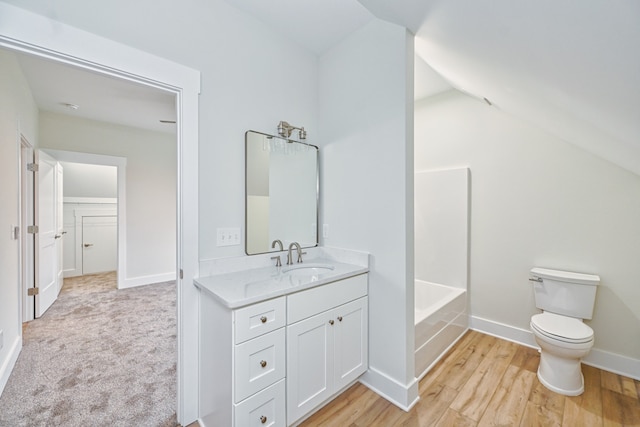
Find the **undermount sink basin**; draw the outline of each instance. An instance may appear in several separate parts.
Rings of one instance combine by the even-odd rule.
[[[331,265],[321,264],[310,264],[304,265],[296,265],[283,269],[282,273],[289,276],[312,276],[316,275],[325,274],[335,269],[335,267]]]

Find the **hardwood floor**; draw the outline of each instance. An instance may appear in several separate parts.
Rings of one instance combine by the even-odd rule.
[[[522,346],[470,330],[457,344],[419,383],[420,401],[408,412],[404,412],[359,383],[351,387],[300,425],[305,427],[326,426],[354,427],[375,426],[470,426],[582,426],[640,426],[640,382],[588,366],[581,365],[585,381],[585,394],[575,397],[566,397],[549,391],[538,380],[536,374],[539,358],[537,350]]]

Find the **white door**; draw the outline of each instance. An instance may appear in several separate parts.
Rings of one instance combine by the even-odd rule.
[[[82,221],[82,274],[90,274],[117,270],[117,216],[83,216]]]
[[[336,327],[334,331],[335,341],[335,389],[337,390],[344,387],[364,373],[368,367],[368,338],[367,325],[368,321],[367,308],[367,298],[364,297],[341,306],[334,310]]]
[[[57,245],[56,251],[57,251],[56,279],[58,288],[58,295],[61,290],[64,282],[63,278],[64,266],[64,237],[66,233],[64,230],[63,211],[64,207],[63,200],[63,166],[57,161],[55,166],[56,176],[55,188],[56,194],[55,200],[56,210],[56,235],[58,238],[56,239]]]
[[[57,214],[58,210],[57,201],[59,194],[58,187],[58,178],[57,161],[43,151],[35,150],[35,162],[38,166],[37,176],[35,180],[35,212],[37,229],[35,246],[36,286],[38,290],[35,297],[35,317],[41,317],[57,298],[59,291],[58,277],[61,271],[60,258],[57,251],[62,245],[57,241],[61,240],[62,235],[58,233],[58,227]]]
[[[331,312],[325,312],[293,324],[287,327],[287,422],[291,423],[296,421],[330,396],[333,392],[333,360],[334,344],[333,331],[335,322],[331,316]]]

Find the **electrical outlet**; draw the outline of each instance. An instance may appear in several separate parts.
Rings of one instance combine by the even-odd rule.
[[[323,230],[322,235],[323,233],[323,238],[328,238],[329,236],[329,225],[327,224],[323,224]]]
[[[241,228],[217,228],[217,246],[227,246],[240,245],[241,239]]]

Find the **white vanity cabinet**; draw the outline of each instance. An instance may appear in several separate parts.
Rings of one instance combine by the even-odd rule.
[[[367,301],[368,275],[365,273],[298,291],[293,290],[277,297],[243,306],[227,304],[203,279],[197,284],[200,289],[200,335],[199,419],[201,426],[270,427],[284,427],[294,425],[319,406],[358,378],[368,368],[368,328]]]
[[[200,403],[201,423],[205,426],[262,426],[281,427],[286,425],[285,379],[286,369],[285,325],[286,321],[286,300],[284,296],[231,311],[224,307],[210,295],[202,292],[200,308]]]
[[[358,378],[368,367],[368,357],[367,275],[361,275],[288,296],[287,347],[287,419],[290,426],[323,402]]]

